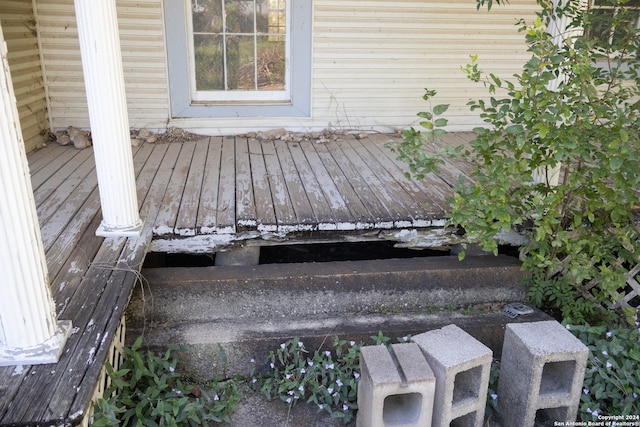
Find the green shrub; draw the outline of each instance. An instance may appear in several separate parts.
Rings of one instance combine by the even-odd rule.
[[[239,398],[235,381],[220,382],[215,381],[205,385],[197,385],[184,380],[178,370],[181,361],[175,353],[185,351],[186,347],[172,346],[160,357],[149,351],[145,352],[141,351],[142,336],[136,340],[131,348],[124,348],[124,362],[116,372],[108,363],[106,368],[112,383],[97,404],[95,411],[93,426],[195,426],[208,425],[212,422],[230,422],[229,414],[236,410],[236,402]]]
[[[595,26],[602,28],[603,24],[620,29],[635,11],[625,8],[625,0],[606,2],[616,6],[616,15],[597,14],[598,10],[583,10],[577,7],[579,2],[567,2],[567,7],[552,9],[553,2],[539,2],[543,9],[532,25],[522,25],[531,57],[519,73],[508,79],[479,69],[476,55],[463,70],[472,81],[484,83],[489,98],[470,101],[470,109],[479,113],[487,126],[475,129],[476,135],[468,146],[438,148],[438,137],[445,133],[447,104],[431,105],[435,92],[427,90],[424,98],[429,104],[429,111],[418,114],[424,130],[409,129],[403,133],[403,141],[393,148],[409,163],[412,174],[419,177],[437,170],[444,158],[459,157],[471,164],[470,180],[462,176],[454,191],[449,224],[465,230],[467,241],[480,244],[483,249],[496,253],[500,236],[515,229],[524,233],[529,241],[521,249],[522,264],[530,272],[528,296],[537,305],[560,310],[564,319],[572,323],[607,323],[615,317],[612,310],[626,293],[627,272],[640,261],[640,231],[634,221],[634,212],[640,205],[640,91],[640,30],[619,31],[609,41],[589,35]],[[561,18],[566,18],[570,25],[557,41],[546,30]],[[624,315],[631,316],[635,313],[631,307]]]

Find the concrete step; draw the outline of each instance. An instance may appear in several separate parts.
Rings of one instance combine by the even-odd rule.
[[[308,348],[314,348],[333,335],[364,342],[380,331],[392,338],[413,334],[455,323],[499,353],[504,325],[512,320],[497,312],[506,302],[521,301],[524,297],[519,260],[505,256],[471,256],[461,262],[455,257],[442,257],[273,265],[145,269],[142,273],[147,283],[136,291],[127,312],[127,338],[132,341],[143,331],[148,345],[160,347],[169,343],[186,343],[192,346],[189,363],[194,375],[203,378],[211,378],[224,373],[247,373],[252,358],[262,361],[270,351],[289,338],[298,337],[305,339]],[[227,359],[224,367],[219,358],[220,345],[224,351]],[[547,318],[541,313],[537,312],[528,319]],[[476,310],[464,309],[472,305]]]

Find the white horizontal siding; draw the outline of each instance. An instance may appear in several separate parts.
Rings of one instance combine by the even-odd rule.
[[[507,6],[495,6],[490,12],[477,10],[473,0],[314,0],[314,11],[312,61],[312,101],[310,118],[169,119],[169,101],[161,0],[117,1],[130,122],[133,127],[163,127],[170,125],[211,133],[233,133],[284,126],[293,130],[316,130],[326,128],[392,130],[416,123],[416,113],[426,108],[422,97],[425,86],[439,91],[437,102],[450,104],[451,129],[468,129],[480,123],[477,115],[470,113],[466,105],[469,99],[487,95],[482,85],[469,82],[459,68],[468,62],[470,54],[478,54],[481,68],[507,77],[518,71],[527,58],[523,35],[517,32],[516,22],[520,18],[531,18],[537,9],[536,0],[511,0]],[[88,126],[83,80],[72,0],[37,0],[54,127]]]
[[[490,13],[476,10],[475,2],[468,0],[450,0],[446,2],[438,0],[319,0],[315,3],[314,72],[314,85],[313,108],[315,121],[329,122],[338,127],[384,126],[402,128],[416,121],[416,113],[425,109],[426,105],[422,99],[425,87],[437,90],[439,95],[435,102],[452,104],[448,113],[452,128],[467,129],[480,123],[477,116],[470,113],[466,105],[469,99],[487,95],[482,86],[468,81],[459,67],[469,62],[470,54],[477,54],[482,68],[507,76],[514,74],[528,57],[522,35],[517,32],[517,18],[533,16],[537,8],[536,2],[528,0],[511,0],[508,6],[493,8]]]
[[[8,50],[8,60],[14,88],[25,147],[27,152],[39,147],[47,140],[49,127],[47,114],[46,101],[37,40],[36,23],[32,12],[31,1],[7,1],[3,0],[0,4],[0,19],[4,36]]]
[[[141,0],[135,1],[117,0],[117,7],[119,19],[120,38],[130,125],[136,128],[165,128],[169,115],[167,77],[161,0]],[[63,128],[68,126],[89,127],[89,123],[84,83],[73,0],[37,0],[37,15],[39,23],[49,91],[53,128]]]

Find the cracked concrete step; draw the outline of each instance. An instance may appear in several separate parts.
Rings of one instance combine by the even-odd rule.
[[[524,296],[519,260],[506,256],[477,256],[458,261],[456,257],[423,258],[295,264],[274,264],[251,266],[144,269],[143,274],[148,283],[136,291],[127,312],[127,340],[131,342],[143,331],[147,345],[159,348],[171,343],[188,343],[194,350],[187,356],[192,374],[204,379],[223,374],[219,352],[220,346],[226,354],[225,373],[248,373],[251,358],[261,361],[282,342],[290,338],[299,337],[307,341],[310,349],[330,341],[332,336],[366,342],[380,331],[392,338],[419,333],[454,323],[487,344],[496,354],[500,353],[504,325],[515,321],[497,312],[504,303],[523,300]],[[548,319],[543,313],[537,311],[533,315],[522,317],[525,321]],[[468,312],[450,307],[485,307],[484,311]]]

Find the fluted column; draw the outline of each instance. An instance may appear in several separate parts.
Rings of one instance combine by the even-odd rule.
[[[143,225],[139,215],[129,129],[129,125],[115,0],[75,0],[75,6],[85,83],[96,165],[103,220],[95,234],[103,236],[130,236],[139,234]]]
[[[0,74],[0,142],[1,146],[0,165],[0,366],[47,363],[57,362],[71,328],[70,321],[57,322],[55,308],[49,286],[47,269],[24,146],[7,58],[7,48],[0,28],[0,51],[2,59]]]

